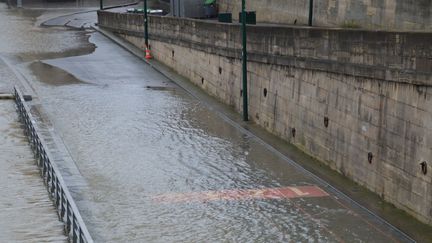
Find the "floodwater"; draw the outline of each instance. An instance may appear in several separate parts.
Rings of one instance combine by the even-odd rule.
[[[0,52],[3,56],[12,54],[17,57],[17,61],[29,61],[43,57],[50,58],[54,58],[64,56],[64,53],[73,50],[79,50],[93,46],[91,45],[85,46],[81,44],[86,43],[86,37],[74,31],[61,31],[61,34],[56,33],[61,29],[57,28],[50,29],[38,27],[35,23],[43,17],[44,11],[40,10],[18,10],[8,9],[6,4],[0,2],[0,28],[1,32],[0,39]]]
[[[237,130],[184,91],[125,51],[115,46],[99,34],[93,34],[89,40],[97,46],[96,51],[90,55],[43,61],[47,70],[31,69],[27,75],[39,95],[52,123],[61,136],[88,185],[77,193],[78,203],[91,234],[100,242],[216,242],[220,241],[257,242],[315,241],[324,242],[371,242],[394,241],[401,236],[384,225],[373,223],[364,212],[354,210],[351,205],[334,195],[319,198],[220,200],[184,200],[180,202],[167,200],[154,200],[162,195],[227,190],[236,190],[315,185],[325,188],[316,181],[288,164],[284,159],[274,154],[253,138]],[[66,85],[63,80],[53,84],[41,79],[53,66],[65,70],[81,81]]]
[[[59,220],[54,206],[49,196],[34,159],[33,154],[25,136],[12,100],[0,100],[0,216],[0,242],[68,242],[64,234],[63,223]],[[55,36],[51,35],[53,30],[39,29],[34,26],[34,22],[41,16],[42,11],[22,11],[8,10],[5,4],[0,2],[0,93],[12,93],[13,86],[19,83],[15,74],[5,62],[18,63],[35,59],[41,56],[57,57],[60,52],[79,47],[75,44],[78,36],[71,32],[65,32],[64,36],[69,37],[70,42],[64,41],[57,46],[51,45],[50,40],[56,41]],[[86,48],[93,46],[89,44]]]
[[[45,58],[41,55],[27,55],[25,51],[11,56],[32,56],[34,60],[22,58],[16,65],[38,97],[38,107],[42,107],[56,132],[62,139],[87,184],[83,188],[74,188],[73,195],[90,232],[97,242],[387,242],[404,242],[409,240],[402,234],[336,193],[324,184],[292,165],[283,157],[275,153],[255,138],[237,129],[210,109],[149,66],[97,33],[76,32],[59,30],[49,32],[53,37],[49,46],[35,38],[29,43],[43,46],[40,53],[50,53],[49,48],[64,48],[65,57],[61,58],[61,50],[56,59]],[[76,38],[75,46],[86,48],[93,43],[97,48],[86,55],[71,56],[70,48],[56,42],[70,35]],[[306,186],[314,187],[325,194],[317,197],[310,197],[302,190]],[[288,189],[297,197],[285,197],[273,194]]]
[[[19,122],[13,101],[0,100],[0,196],[0,242],[67,242],[63,232],[63,225],[59,220],[52,202],[49,198],[35,162],[33,155]]]

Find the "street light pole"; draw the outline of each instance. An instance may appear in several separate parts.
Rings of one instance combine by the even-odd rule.
[[[315,1],[311,0],[309,2],[309,19],[308,23],[310,27],[311,26],[313,25],[313,14],[314,6],[314,2]]]
[[[103,4],[103,0],[100,0],[100,10],[103,10],[104,9]]]
[[[147,45],[149,44],[148,41],[148,21],[147,4],[147,0],[144,0],[144,32],[145,42],[145,46],[146,48],[150,47]]]
[[[243,83],[242,85],[243,89],[242,93],[243,97],[243,118],[244,122],[249,120],[248,115],[248,101],[247,80],[247,45],[246,24],[246,12],[245,10],[246,0],[242,0],[242,12],[241,16],[242,26],[242,71]]]

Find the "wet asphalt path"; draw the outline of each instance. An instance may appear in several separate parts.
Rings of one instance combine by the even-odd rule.
[[[408,241],[403,236],[367,213],[331,191],[318,181],[288,163],[286,159],[273,152],[253,137],[238,130],[189,94],[135,57],[99,34],[80,31],[66,31],[59,29],[39,29],[26,22],[32,21],[24,17],[8,23],[24,29],[33,28],[35,32],[44,31],[52,37],[47,44],[42,34],[28,42],[28,50],[13,50],[2,54],[23,76],[36,98],[30,105],[53,126],[49,130],[59,134],[84,183],[76,183],[71,190],[90,232],[97,242],[387,242]],[[314,193],[306,188],[312,188],[322,193],[315,197],[309,197]],[[0,50],[11,50],[7,43],[3,41]],[[63,40],[71,44],[66,46]]]

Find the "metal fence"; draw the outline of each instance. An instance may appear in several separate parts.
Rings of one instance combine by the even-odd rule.
[[[50,197],[53,201],[60,219],[64,222],[65,228],[65,234],[67,235],[70,242],[92,243],[93,241],[84,223],[76,205],[63,179],[50,154],[45,148],[45,144],[35,128],[34,120],[27,105],[26,105],[22,93],[15,87],[14,96],[20,118],[25,127],[25,132],[35,155],[40,172],[48,191]]]

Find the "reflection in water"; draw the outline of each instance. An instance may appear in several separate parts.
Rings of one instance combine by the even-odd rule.
[[[63,233],[63,224],[58,220],[57,215],[40,176],[28,143],[19,124],[13,101],[3,101],[0,101],[0,202],[0,242],[66,242],[66,238]]]
[[[37,61],[30,64],[29,67],[32,71],[34,75],[38,76],[40,81],[52,85],[64,85],[77,84],[84,83],[84,81],[80,80],[73,75],[57,67],[53,66],[50,65],[40,61]]]
[[[41,179],[31,151],[18,121],[13,101],[0,101],[0,108],[0,209],[0,242],[67,242],[63,230],[63,224],[59,221],[51,201]],[[5,3],[0,3],[0,92],[11,92],[13,85],[17,84],[17,78],[3,60],[16,64],[25,61],[35,60],[47,57],[57,57],[78,54],[85,50],[86,55],[94,50],[94,45],[87,43],[88,36],[80,32],[63,31],[35,28],[34,23],[41,15],[43,11],[7,9]]]

